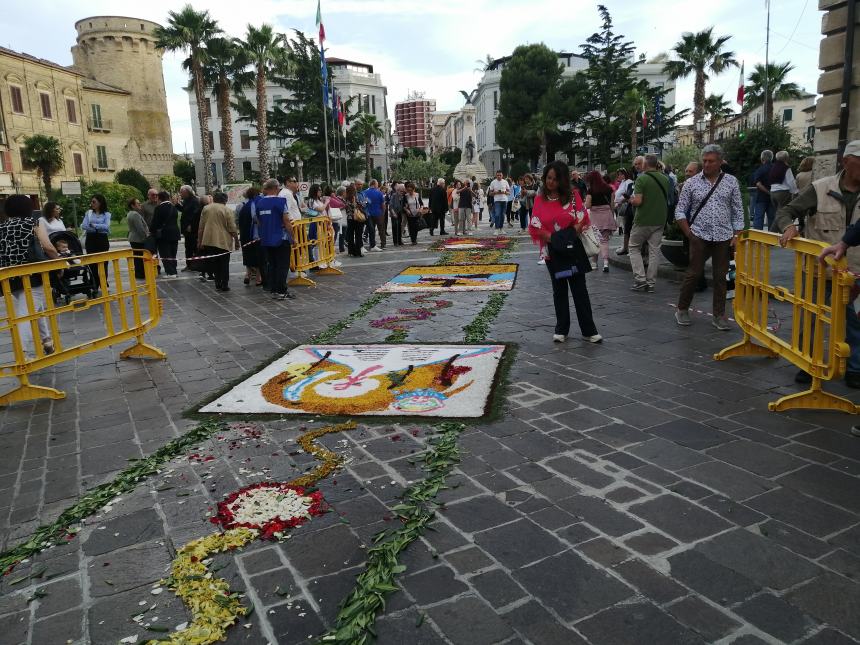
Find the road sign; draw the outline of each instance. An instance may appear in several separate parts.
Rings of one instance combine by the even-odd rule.
[[[61,192],[65,195],[69,196],[74,195],[81,195],[82,193],[81,185],[80,181],[61,181]]]
[[[299,185],[299,191],[306,194],[309,190],[310,184],[307,182],[301,182]]]

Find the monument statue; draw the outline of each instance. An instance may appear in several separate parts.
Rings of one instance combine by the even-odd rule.
[[[454,178],[462,180],[474,178],[482,181],[488,177],[488,172],[479,158],[476,143],[477,136],[475,115],[476,107],[470,100],[474,97],[464,94],[468,100],[461,111],[463,122],[463,147],[460,160],[453,172]]]

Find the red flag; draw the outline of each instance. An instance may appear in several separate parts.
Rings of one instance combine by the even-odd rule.
[[[343,106],[340,96],[339,95],[337,99],[338,105],[338,122],[339,126],[343,127],[345,122]]]
[[[319,29],[319,42],[321,48],[325,39],[325,31],[324,26],[322,20],[321,13],[320,0],[318,0],[318,4],[316,16],[316,23]]]
[[[740,72],[740,76],[737,91],[737,96],[736,100],[739,105],[743,108],[745,95],[744,78],[744,64],[742,61]]]

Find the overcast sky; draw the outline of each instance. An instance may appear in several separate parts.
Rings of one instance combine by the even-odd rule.
[[[580,44],[600,26],[596,3],[583,0],[472,0],[468,2],[449,0],[322,0],[322,12],[327,35],[328,55],[372,64],[388,87],[390,119],[394,103],[405,98],[410,89],[424,92],[427,98],[436,98],[438,109],[458,109],[463,101],[458,90],[471,90],[479,81],[478,60],[509,55],[518,44],[543,42],[552,48],[580,53]],[[765,59],[765,0],[705,0],[700,2],[607,0],[617,31],[626,35],[648,58],[672,47],[683,31],[696,31],[714,25],[716,34],[732,34],[729,46],[745,62],[747,71]],[[144,3],[121,0],[71,0],[59,3],[54,0],[6,0],[0,16],[0,44],[66,65],[71,64],[70,48],[75,40],[74,21],[93,15],[125,15],[166,23],[168,11],[180,9],[180,1],[150,0]],[[796,68],[790,78],[809,91],[816,91],[821,15],[814,0],[782,0],[774,5],[771,20],[770,60],[778,62],[790,61]],[[242,37],[248,23],[270,22],[285,33],[294,28],[314,35],[317,0],[212,0],[194,6],[208,9],[230,36]],[[163,59],[175,153],[192,152],[190,112],[183,86],[187,80],[180,66],[182,55],[169,54]],[[711,80],[706,91],[720,93],[734,104],[739,72],[733,69]],[[691,107],[692,79],[678,84],[678,107]]]

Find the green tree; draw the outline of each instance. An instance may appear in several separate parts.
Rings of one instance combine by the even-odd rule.
[[[533,136],[539,141],[539,149],[538,166],[541,168],[547,164],[548,144],[549,137],[559,134],[558,120],[555,116],[547,112],[541,111],[532,116],[527,125],[526,131]]]
[[[363,112],[353,118],[351,124],[352,128],[363,141],[364,146],[365,168],[365,175],[366,181],[370,181],[372,172],[371,149],[374,141],[383,136],[384,132],[381,124],[375,116],[365,112]]]
[[[123,169],[116,173],[116,175],[114,179],[115,183],[120,184],[134,186],[144,195],[146,195],[151,186],[150,182],[146,179],[142,173],[136,169],[132,168]]]
[[[673,81],[694,75],[693,117],[694,123],[703,119],[705,112],[705,91],[706,81],[710,78],[709,73],[718,74],[729,68],[738,66],[734,52],[723,50],[731,36],[713,37],[713,26],[698,33],[685,33],[672,49],[677,59],[666,63],[663,70]],[[697,144],[701,145],[703,134],[697,130],[695,134]]]
[[[798,148],[792,142],[790,130],[782,123],[777,120],[757,127],[749,128],[743,131],[743,137],[734,136],[723,143],[725,158],[742,184],[750,181],[752,173],[759,165],[761,151],[765,149],[776,150],[787,150],[792,161],[796,164],[804,157],[813,153],[809,148]]]
[[[596,160],[608,164],[611,159],[611,148],[627,136],[627,131],[630,125],[629,116],[624,113],[625,94],[637,86],[635,74],[640,61],[635,57],[633,44],[621,34],[616,33],[610,13],[604,5],[597,5],[602,21],[600,30],[592,34],[581,47],[583,55],[588,62],[588,66],[582,73],[587,84],[588,114],[582,121],[582,128],[591,128],[597,141]]]
[[[53,136],[35,134],[25,138],[21,151],[21,155],[26,164],[35,167],[43,182],[46,195],[50,195],[52,188],[52,180],[55,174],[63,167],[64,163],[61,142]]]
[[[626,91],[619,105],[619,109],[620,113],[627,122],[629,126],[629,134],[630,150],[634,152],[638,150],[638,132],[643,108],[646,98],[643,91],[636,87]]]
[[[234,40],[222,37],[210,38],[206,43],[204,54],[204,81],[206,86],[214,89],[218,113],[220,118],[223,135],[224,169],[225,181],[229,183],[235,181],[235,159],[233,147],[233,126],[230,111],[230,95],[235,82],[241,78],[247,63],[242,50]]]
[[[398,164],[395,174],[395,178],[402,181],[414,181],[419,186],[426,187],[432,179],[445,176],[449,170],[449,166],[442,162],[438,157],[432,156],[427,160],[417,155],[410,154]]]
[[[180,188],[184,183],[182,178],[174,175],[166,175],[159,177],[159,184],[162,190],[172,194],[178,193]]]
[[[510,149],[516,156],[532,159],[536,158],[542,151],[541,145],[546,143],[546,121],[556,116],[545,110],[546,114],[534,121],[544,106],[544,97],[558,87],[562,71],[556,53],[543,44],[518,45],[502,71],[500,83],[499,114],[496,123],[496,140],[502,148]]]
[[[213,183],[211,168],[211,153],[208,137],[208,117],[203,103],[209,99],[205,96],[205,85],[203,69],[205,57],[205,43],[219,34],[221,30],[208,11],[197,11],[189,3],[179,12],[169,11],[167,27],[157,27],[154,33],[157,47],[167,51],[189,51],[188,67],[191,72],[191,79],[197,104],[197,114],[201,139],[201,147],[203,159],[204,185],[207,192],[211,191]]]
[[[176,159],[173,164],[173,175],[180,178],[183,184],[194,186],[196,182],[196,170],[193,162],[185,159]]]
[[[718,121],[732,115],[733,111],[729,103],[721,95],[711,94],[705,99],[705,113],[708,117],[709,125],[709,143],[713,143],[715,139],[716,128]]]
[[[459,163],[462,156],[462,150],[458,147],[456,147],[451,150],[447,150],[439,155],[440,160],[447,165],[454,166]]]
[[[285,60],[273,69],[272,81],[286,90],[286,98],[278,102],[266,115],[269,136],[277,139],[301,141],[312,149],[313,153],[305,162],[306,176],[311,177],[324,177],[326,164],[325,153],[326,146],[322,122],[323,116],[319,50],[315,42],[298,30],[293,38],[285,39]],[[258,114],[255,106],[241,96],[237,96],[234,105],[241,115],[241,120],[256,123]],[[330,146],[333,150],[334,129],[329,127]],[[351,101],[346,101],[345,108],[351,105]]]
[[[302,164],[302,169],[304,163],[313,156],[314,151],[312,147],[301,141],[295,141],[287,147],[281,150],[282,157],[288,162],[292,160],[301,160]],[[287,176],[289,172],[286,167],[280,168],[280,174]],[[299,181],[304,181],[301,170],[300,170],[297,177]]]
[[[800,99],[804,93],[796,83],[787,81],[787,75],[795,68],[788,62],[784,63],[768,63],[767,68],[762,64],[756,64],[753,70],[748,77],[749,84],[745,86],[744,97],[744,109],[748,111],[765,104],[765,122],[770,123],[773,118],[773,101]]]
[[[258,162],[261,180],[264,182],[270,178],[269,157],[269,140],[266,88],[267,80],[279,73],[286,73],[287,59],[284,48],[287,40],[283,34],[276,33],[270,24],[263,24],[259,29],[249,23],[244,41],[239,44],[254,73],[256,92],[256,121],[258,156]]]
[[[699,161],[701,155],[701,151],[699,147],[695,145],[687,145],[673,148],[664,152],[662,159],[664,163],[673,167],[679,176],[683,173],[684,168],[692,161]]]

